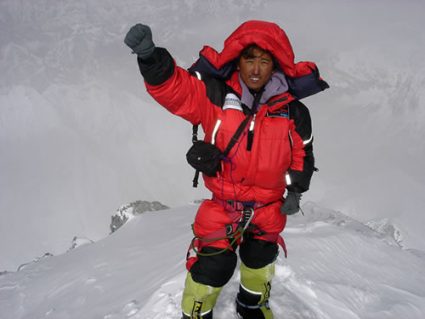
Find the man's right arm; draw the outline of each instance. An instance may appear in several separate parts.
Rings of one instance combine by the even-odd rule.
[[[172,113],[189,121],[193,124],[205,124],[214,117],[212,113],[214,111],[208,99],[205,84],[197,78],[190,75],[188,71],[177,66],[173,58],[166,49],[155,46],[152,40],[152,34],[149,27],[138,23],[129,30],[124,41],[138,56],[138,62],[140,70],[145,80],[145,84],[148,92],[156,101]]]

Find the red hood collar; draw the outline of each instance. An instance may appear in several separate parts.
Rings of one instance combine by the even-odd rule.
[[[255,20],[245,22],[241,25],[225,40],[223,50],[219,53],[213,48],[205,45],[201,52],[218,70],[228,63],[236,59],[244,48],[251,44],[255,44],[271,53],[277,61],[285,74],[291,77],[299,76],[294,60],[294,55],[292,47],[286,34],[277,24],[271,22]]]
[[[295,63],[292,47],[284,31],[277,24],[270,22],[253,20],[245,22],[241,25],[225,40],[223,49],[220,53],[209,46],[204,46],[200,53],[200,58],[188,69],[192,72],[204,72],[218,78],[225,79],[231,79],[235,72],[236,68],[235,61],[240,55],[243,49],[252,44],[255,44],[268,51],[273,55],[287,79],[290,93],[298,99],[313,95],[330,87],[320,76],[318,68],[314,62],[304,61]],[[236,91],[239,86],[235,83]]]

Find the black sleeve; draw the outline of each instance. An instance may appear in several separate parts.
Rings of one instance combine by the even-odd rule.
[[[290,179],[290,183],[287,187],[288,191],[291,191],[301,193],[308,190],[313,173],[315,170],[315,161],[313,151],[313,140],[311,118],[308,108],[302,103],[297,100],[290,103],[289,104],[290,119],[294,121],[296,133],[300,136],[303,141],[303,147],[305,154],[303,166],[303,170],[299,171],[291,169],[288,172]]]
[[[175,68],[174,61],[172,57],[168,51],[164,48],[156,47],[152,55],[147,59],[141,60],[143,59],[137,58],[140,71],[146,82],[151,85],[159,85],[169,79],[173,73]]]

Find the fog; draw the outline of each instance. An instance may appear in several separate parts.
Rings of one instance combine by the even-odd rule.
[[[425,171],[420,164],[425,154],[424,135],[425,39],[423,17],[425,2],[388,0],[366,1],[225,1],[146,1],[124,0],[57,1],[39,0],[29,1],[1,0],[0,8],[0,270],[15,270],[20,264],[47,253],[60,254],[68,249],[75,235],[97,240],[108,235],[110,217],[120,206],[134,200],[157,200],[169,206],[180,206],[210,195],[203,189],[192,189],[193,170],[185,163],[185,154],[191,142],[191,125],[167,113],[147,95],[134,57],[123,43],[124,34],[136,21],[148,24],[152,27],[155,44],[169,49],[180,66],[189,67],[205,43],[220,50],[224,40],[239,24],[248,19],[262,19],[276,22],[286,31],[293,45],[297,61],[310,60],[317,63],[323,77],[332,86],[329,90],[304,100],[312,114],[318,172],[313,178],[311,189],[303,198],[304,203],[310,202],[339,211],[365,223],[394,231],[402,247],[424,250],[423,222]]]

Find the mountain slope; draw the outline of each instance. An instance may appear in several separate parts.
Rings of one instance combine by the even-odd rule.
[[[47,258],[28,265],[18,272],[0,275],[0,319],[67,318],[98,319],[176,319],[180,318],[179,306],[185,273],[184,261],[186,249],[191,237],[190,226],[197,207],[189,206],[158,212],[145,213],[133,219],[110,236],[98,242],[77,248],[63,255]],[[425,313],[425,256],[401,248],[390,233],[380,233],[340,213],[322,208],[312,203],[306,203],[303,207],[305,215],[299,214],[290,218],[285,234],[289,252],[288,260],[282,256],[278,258],[272,294],[271,303],[277,318],[305,319],[328,318],[382,319],[402,318],[421,319]],[[233,313],[233,302],[238,286],[238,271],[233,277],[220,296],[215,312],[217,319],[229,319]]]

